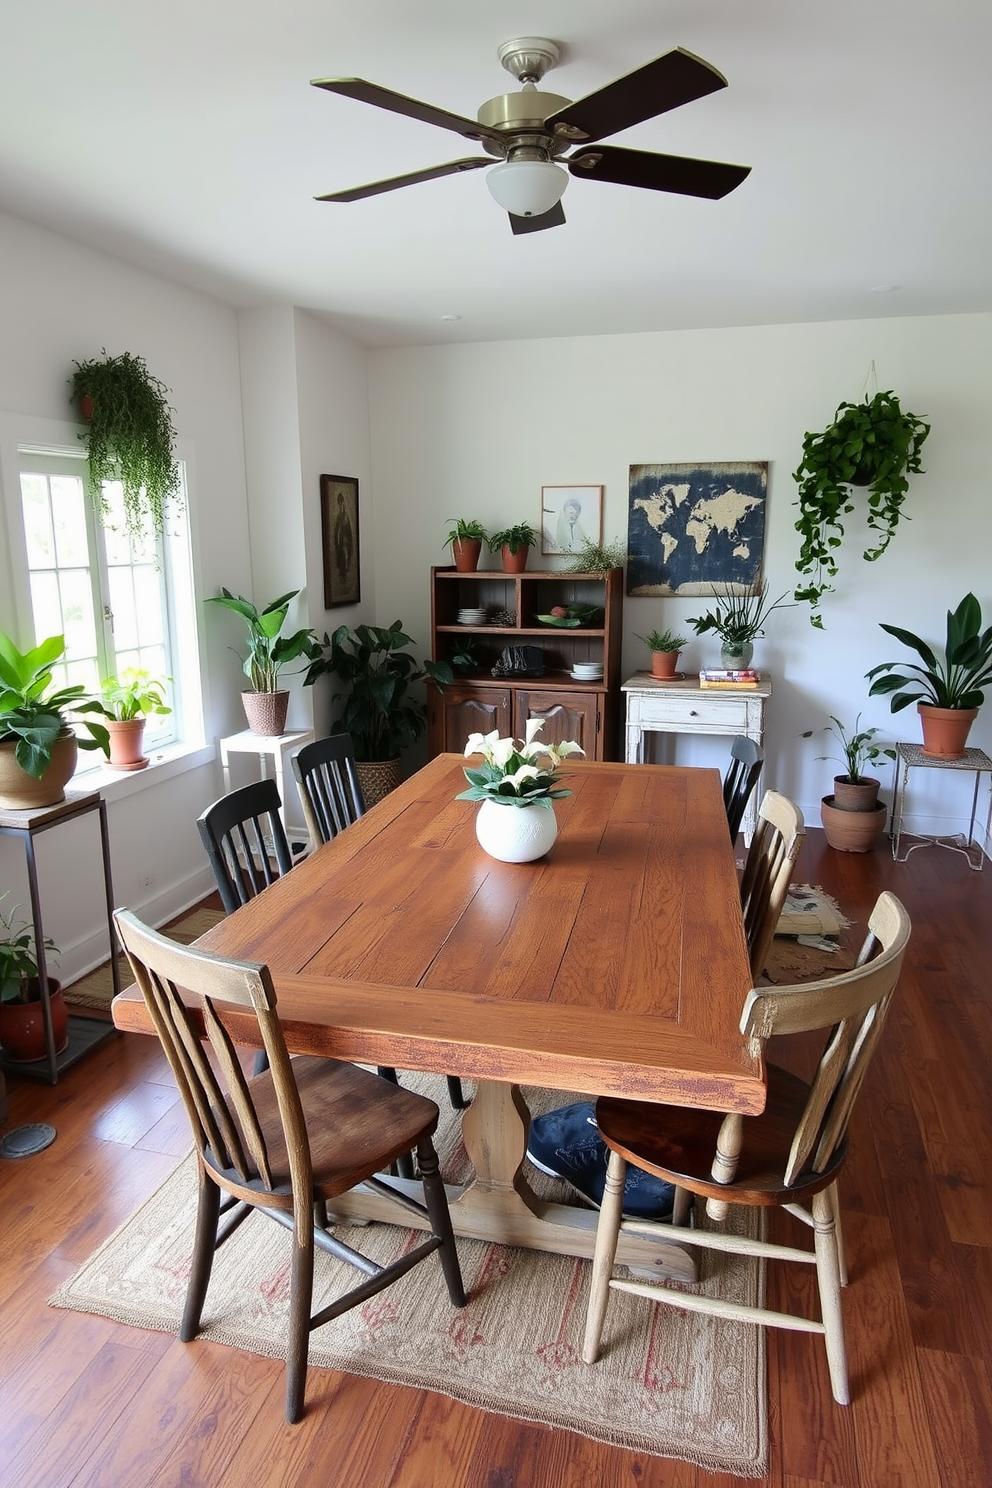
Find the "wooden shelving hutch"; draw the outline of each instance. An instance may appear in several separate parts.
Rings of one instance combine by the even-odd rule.
[[[591,760],[619,759],[620,666],[623,570],[619,568],[593,574],[531,571],[513,575],[490,571],[463,574],[453,568],[431,569],[431,652],[433,660],[452,660],[470,640],[477,660],[469,670],[456,669],[456,683],[444,689],[428,688],[428,748],[430,757],[445,751],[463,752],[469,733],[498,731],[501,736],[523,737],[528,719],[539,717],[545,720],[541,738],[548,742],[577,741]],[[544,654],[544,674],[518,678],[492,676],[492,670],[505,646],[538,645]],[[537,616],[569,604],[596,605],[600,612],[587,627],[561,628],[539,622]],[[603,662],[603,680],[583,683],[570,675],[576,661]],[[460,608],[484,607],[488,623],[476,627],[458,623]]]

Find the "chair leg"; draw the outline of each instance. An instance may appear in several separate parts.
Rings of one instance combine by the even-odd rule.
[[[839,1279],[841,1287],[846,1287],[848,1283],[848,1274],[842,1228],[838,1184],[836,1180],[827,1191],[831,1199],[836,1235]]]
[[[683,1226],[688,1222],[693,1196],[690,1190],[676,1186],[673,1203],[672,1226]]]
[[[850,1397],[840,1292],[840,1271],[832,1200],[828,1191],[814,1195],[812,1206],[817,1275],[829,1370],[833,1395],[837,1403],[850,1404]]]
[[[446,1078],[449,1098],[452,1108],[456,1110],[467,1109],[471,1102],[464,1097],[460,1078],[456,1076],[447,1076]]]
[[[591,1364],[597,1361],[609,1295],[609,1283],[613,1270],[620,1229],[627,1164],[620,1154],[611,1150],[597,1230],[585,1334],[582,1355],[584,1363]]]
[[[199,1331],[200,1319],[211,1272],[220,1212],[220,1188],[199,1164],[198,1206],[194,1238],[191,1272],[179,1332],[180,1339],[185,1342],[191,1341]]]
[[[299,1234],[299,1215],[293,1232],[289,1327],[286,1356],[286,1420],[290,1425],[298,1422],[303,1416],[307,1372],[314,1269],[314,1243],[311,1216],[307,1215],[305,1235]]]
[[[428,1136],[418,1143],[417,1152],[426,1205],[434,1234],[438,1235],[442,1241],[438,1253],[450,1298],[454,1306],[459,1308],[465,1305],[465,1294],[446,1194],[440,1174],[437,1154],[432,1141]]]

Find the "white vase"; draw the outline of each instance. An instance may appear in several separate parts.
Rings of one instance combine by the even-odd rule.
[[[557,836],[557,823],[553,807],[545,808],[533,805],[521,806],[502,805],[490,800],[484,800],[476,817],[476,835],[481,846],[489,855],[501,861],[515,863],[532,861],[546,854],[552,848]]]

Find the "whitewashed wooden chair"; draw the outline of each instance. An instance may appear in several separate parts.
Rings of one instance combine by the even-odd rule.
[[[842,1405],[850,1401],[840,1294],[847,1278],[839,1221],[837,1178],[846,1156],[848,1120],[883,1026],[910,934],[909,918],[896,896],[884,891],[876,903],[857,968],[832,978],[794,986],[753,989],[746,1000],[740,1025],[758,1054],[771,1036],[828,1029],[825,1045],[812,1081],[807,1083],[774,1064],[767,1065],[768,1099],[762,1116],[746,1117],[609,1098],[600,1098],[595,1109],[599,1130],[611,1153],[600,1214],[583,1353],[586,1363],[597,1360],[611,1287],[687,1310],[824,1335],[833,1396]],[[660,1228],[652,1222],[622,1219],[621,1208],[628,1161],[706,1200],[708,1215],[719,1220],[730,1204],[784,1208],[815,1230],[813,1251],[730,1234],[675,1225],[663,1227],[664,1237],[694,1246],[816,1265],[822,1321],[612,1276],[619,1232],[647,1233]]]
[[[778,793],[770,790],[765,792],[759,808],[757,827],[748,852],[740,886],[742,910],[752,979],[756,983],[763,973],[777,924],[786,900],[795,864],[805,837],[803,814],[792,801]]]

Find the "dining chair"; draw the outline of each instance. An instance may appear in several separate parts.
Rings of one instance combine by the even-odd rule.
[[[192,1127],[198,1174],[198,1206],[190,1276],[178,1336],[186,1343],[197,1336],[215,1252],[254,1208],[279,1222],[292,1234],[286,1384],[286,1420],[292,1424],[303,1416],[310,1333],[372,1297],[437,1251],[452,1305],[463,1307],[465,1298],[446,1195],[432,1138],[440,1114],[435,1103],[357,1066],[319,1057],[289,1058],[269,969],[263,964],[234,961],[176,943],[143,924],[128,910],[117,910],[113,918],[162,1043]],[[401,1240],[398,1259],[381,1266],[332,1235],[326,1205],[361,1182],[385,1196],[429,1227],[428,1237],[414,1244]],[[268,1071],[250,1078],[244,1074],[233,1042],[214,1005],[219,1002],[240,1009],[239,1019],[251,1019],[268,1057]],[[361,1281],[315,1313],[312,1309],[315,1247],[359,1270]],[[417,1151],[424,1203],[376,1176],[401,1155]],[[177,989],[191,993],[191,1007]]]
[[[765,792],[759,807],[757,826],[746,858],[740,886],[741,901],[752,981],[757,982],[763,973],[777,924],[786,900],[795,864],[805,836],[804,819],[798,806],[783,795],[770,790]]]
[[[280,812],[282,805],[275,780],[266,778],[230,792],[209,806],[197,820],[197,827],[211,866],[225,912],[231,913],[257,895],[263,889],[290,870],[293,860]]]
[[[331,840],[341,831],[364,815],[366,808],[355,764],[354,746],[350,734],[340,733],[316,740],[304,746],[292,759],[292,767],[297,783],[312,849]]]
[[[842,1405],[850,1402],[840,1290],[848,1282],[840,1226],[837,1180],[846,1156],[848,1121],[885,1021],[910,935],[910,920],[897,897],[883,891],[869,919],[869,932],[855,969],[827,979],[793,986],[757,988],[747,994],[740,1025],[757,1054],[773,1036],[827,1030],[813,1079],[808,1083],[771,1062],[767,1066],[768,1101],[762,1116],[747,1117],[610,1098],[599,1099],[595,1116],[610,1156],[598,1227],[583,1352],[587,1364],[597,1360],[611,1288],[691,1311],[819,1334],[824,1337],[833,1396]],[[770,1310],[612,1275],[619,1233],[651,1230],[649,1222],[621,1218],[621,1206],[628,1161],[706,1201],[708,1217],[719,1222],[730,1204],[785,1209],[814,1231],[814,1250],[729,1234],[721,1228],[666,1226],[663,1233],[674,1241],[719,1251],[815,1265],[822,1319]]]
[[[745,809],[758,779],[764,759],[763,750],[753,739],[739,734],[732,740],[730,761],[723,782],[723,797],[732,843],[736,843]]]

